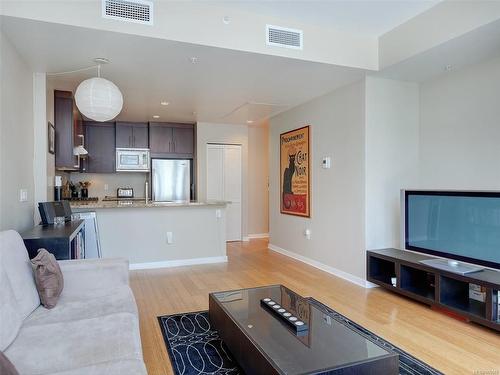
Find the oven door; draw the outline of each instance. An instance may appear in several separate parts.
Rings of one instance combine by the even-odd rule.
[[[150,168],[150,155],[148,149],[116,149],[116,171],[129,172],[149,172]]]

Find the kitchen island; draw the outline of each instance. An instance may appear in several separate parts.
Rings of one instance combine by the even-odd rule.
[[[102,255],[104,258],[121,257],[128,258],[132,269],[168,267],[174,266],[221,262],[227,261],[226,251],[225,220],[225,212],[226,202],[200,202],[164,203],[160,202],[148,203],[136,200],[112,202],[102,201],[86,203],[71,203],[73,212],[96,211]]]

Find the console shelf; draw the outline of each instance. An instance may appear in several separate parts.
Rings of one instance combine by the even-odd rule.
[[[499,297],[500,285],[500,271],[486,270],[466,275],[461,275],[438,269],[420,263],[421,260],[434,258],[426,255],[395,249],[382,249],[378,250],[367,251],[367,280],[387,289],[431,306],[451,311],[481,325],[500,331]],[[482,287],[486,294],[484,302],[469,298],[469,288],[470,284]],[[396,277],[396,285],[392,286],[391,279]]]

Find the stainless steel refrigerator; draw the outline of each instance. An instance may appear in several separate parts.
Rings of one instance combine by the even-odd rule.
[[[190,160],[178,160],[152,159],[152,200],[158,202],[173,202],[190,201],[190,187],[191,183],[190,178]]]

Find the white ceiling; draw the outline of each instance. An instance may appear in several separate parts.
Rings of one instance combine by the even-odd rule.
[[[287,0],[262,0],[258,1],[242,0],[228,0],[224,1],[208,1],[225,8],[266,15],[278,18],[295,20],[301,23],[332,28],[351,33],[377,37],[416,16],[437,4],[441,0],[306,0],[297,0],[293,1]],[[206,3],[208,0],[197,0]]]
[[[37,72],[55,72],[68,71],[91,65],[93,57],[107,57],[112,63],[103,67],[101,75],[117,84],[124,96],[124,109],[117,119],[133,121],[153,120],[152,115],[160,115],[159,121],[205,121],[231,123],[245,123],[250,119],[256,123],[268,116],[304,102],[362,78],[365,72],[362,70],[266,55],[256,54],[157,39],[8,17],[3,17],[2,29],[28,64]],[[95,72],[88,71],[50,78],[56,88],[76,87],[83,79],[91,77]],[[196,64],[189,62],[192,56],[199,58]],[[162,99],[169,102],[169,106],[160,106]]]

